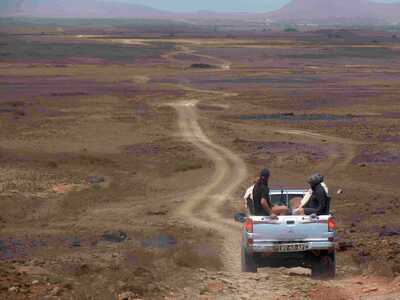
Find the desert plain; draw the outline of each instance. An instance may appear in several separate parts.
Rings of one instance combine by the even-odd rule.
[[[400,292],[400,59],[400,35],[376,30],[317,30],[308,32],[240,31],[227,33],[176,27],[172,33],[161,24],[154,24],[100,28],[85,25],[60,27],[50,24],[38,26],[4,26],[0,37],[0,299],[376,299],[398,299]],[[312,280],[307,269],[262,269],[256,274],[240,274],[241,224],[234,221],[234,213],[244,212],[242,196],[264,166],[272,171],[270,186],[274,188],[307,188],[307,177],[316,172],[323,173],[333,198],[332,207],[338,223],[338,278],[328,281]]]

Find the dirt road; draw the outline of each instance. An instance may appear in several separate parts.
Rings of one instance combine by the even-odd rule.
[[[223,241],[221,256],[224,266],[224,272],[213,273],[205,270],[199,275],[202,282],[209,282],[205,290],[212,294],[214,289],[225,291],[215,299],[319,299],[324,296],[333,299],[358,299],[362,297],[369,299],[375,296],[365,294],[365,289],[354,289],[354,282],[367,282],[373,286],[379,286],[384,287],[384,295],[379,295],[384,299],[394,299],[398,292],[392,283],[380,282],[379,278],[355,276],[346,277],[331,281],[322,283],[312,280],[309,276],[309,270],[300,268],[290,269],[281,268],[277,269],[266,268],[262,269],[256,274],[240,273],[240,257],[241,225],[219,214],[218,210],[227,201],[233,201],[232,197],[233,193],[248,176],[245,162],[237,155],[228,149],[211,141],[203,131],[199,123],[199,117],[196,107],[198,100],[188,100],[172,104],[178,115],[178,123],[182,137],[206,154],[215,167],[206,186],[200,186],[190,195],[183,199],[183,203],[174,216],[201,228],[216,231]],[[174,299],[203,298],[195,292],[191,294],[186,292]],[[303,132],[286,132],[290,134],[303,134]],[[333,162],[340,158],[334,157]],[[352,154],[346,152],[346,156]]]
[[[260,269],[258,274],[248,274],[240,272],[240,257],[241,225],[219,214],[218,209],[227,201],[232,201],[232,194],[247,177],[247,170],[244,161],[237,155],[228,149],[215,143],[209,139],[203,131],[199,123],[199,116],[196,110],[197,100],[188,100],[172,104],[178,115],[178,123],[182,137],[206,154],[215,167],[207,185],[198,187],[189,198],[182,199],[184,202],[176,212],[175,217],[202,228],[216,231],[223,241],[221,256],[224,266],[224,272],[215,273],[204,270],[199,281],[209,282],[205,290],[210,289],[211,295],[215,287],[223,287],[224,293],[218,295],[218,299],[276,299],[289,297],[302,290],[306,291],[312,283],[310,278],[301,276],[288,279],[288,271],[281,269]],[[201,298],[195,291],[192,295],[186,291],[181,295],[175,295],[178,299]],[[285,283],[291,282],[297,287],[293,289]]]
[[[217,230],[219,234],[225,238],[224,247],[224,264],[227,270],[232,271],[239,271],[240,256],[238,258],[240,238],[240,226],[231,220],[224,219],[218,212],[218,208],[231,198],[234,191],[247,177],[247,170],[244,161],[237,155],[228,149],[212,142],[203,132],[199,124],[196,109],[196,100],[183,101],[174,105],[178,113],[179,118],[178,121],[182,136],[206,154],[214,164],[214,172],[209,181],[208,185],[200,189],[192,195],[189,199],[185,199],[184,205],[177,211],[176,215],[192,221],[196,225],[206,228]]]
[[[285,299],[289,298],[302,299],[318,299],[325,296],[331,299],[357,299],[363,296],[368,298],[363,290],[353,291],[353,282],[368,281],[373,285],[377,285],[378,279],[372,278],[347,277],[324,283],[311,280],[309,276],[310,271],[302,268],[290,269],[281,268],[277,269],[266,268],[262,269],[256,274],[246,274],[240,272],[240,261],[241,225],[221,215],[218,211],[227,201],[233,201],[233,194],[241,184],[248,176],[246,165],[242,158],[228,149],[210,140],[202,130],[196,106],[201,100],[217,94],[223,97],[232,95],[224,92],[194,89],[186,86],[179,86],[185,91],[194,93],[200,100],[194,99],[184,100],[171,104],[177,112],[180,131],[181,136],[204,153],[214,165],[213,172],[205,186],[200,186],[189,196],[183,199],[183,203],[175,213],[175,217],[185,220],[195,226],[215,231],[223,239],[221,255],[224,266],[224,272],[215,273],[203,270],[200,281],[209,282],[206,289],[212,293],[215,286],[223,287],[224,293],[218,295],[217,299]],[[272,131],[284,134],[304,136],[315,139],[322,139],[340,145],[341,152],[332,154],[326,166],[326,170],[346,167],[354,156],[356,143],[344,139],[297,130],[281,130],[271,127]],[[196,292],[192,294],[186,292],[181,295],[175,295],[182,299],[193,298],[201,298]],[[390,297],[393,296],[391,284],[385,284],[389,293]]]
[[[232,94],[224,92],[195,89],[189,86],[178,86],[197,99],[182,100],[172,104],[177,113],[181,137],[203,152],[214,165],[213,173],[206,185],[197,187],[191,196],[182,199],[183,203],[174,214],[176,218],[185,220],[195,226],[214,231],[222,238],[221,258],[224,266],[224,272],[213,273],[205,270],[201,275],[201,281],[210,281],[211,286],[220,284],[224,286],[224,295],[219,294],[218,299],[276,299],[299,293],[298,289],[290,290],[286,284],[281,284],[288,281],[287,272],[280,269],[260,269],[258,274],[251,274],[241,273],[240,265],[241,224],[234,222],[233,217],[228,219],[219,213],[219,208],[229,201],[233,201],[233,193],[248,176],[247,167],[242,158],[228,149],[210,140],[202,130],[196,105],[203,100],[214,98],[216,94],[222,97],[232,96]],[[288,280],[295,281],[297,286],[305,292],[312,282],[309,278],[300,277]],[[177,297],[183,299],[200,297],[197,293],[189,294],[185,292]],[[181,52],[177,51],[169,54],[167,58],[173,61],[175,55]],[[224,68],[223,65],[231,65],[225,60],[219,69],[227,71],[231,68]],[[197,56],[193,51],[185,47],[182,51],[184,53],[190,53]],[[210,59],[218,60],[218,58],[206,57]]]

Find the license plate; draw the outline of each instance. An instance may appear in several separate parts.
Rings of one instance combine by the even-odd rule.
[[[307,244],[301,243],[303,244],[285,244],[277,245],[275,249],[276,249],[277,252],[293,252],[306,251],[308,247],[307,248]]]

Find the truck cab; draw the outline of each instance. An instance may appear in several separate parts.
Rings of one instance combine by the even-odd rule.
[[[259,267],[302,267],[311,268],[313,278],[330,278],[335,277],[336,271],[335,243],[336,229],[336,223],[333,215],[296,215],[280,216],[276,219],[273,219],[268,216],[258,216],[248,215],[245,220],[243,228],[243,236],[241,254],[241,263],[243,272],[256,272]],[[286,205],[290,208],[290,200],[296,197],[303,197],[306,191],[304,190],[270,190],[270,198],[273,205]]]

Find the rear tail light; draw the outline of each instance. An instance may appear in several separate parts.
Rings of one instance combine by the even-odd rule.
[[[244,224],[245,230],[249,233],[253,233],[253,220],[249,218],[247,218]]]
[[[331,216],[328,220],[328,230],[331,232],[335,231],[337,227],[337,225],[334,218],[332,217]]]

